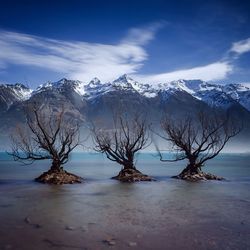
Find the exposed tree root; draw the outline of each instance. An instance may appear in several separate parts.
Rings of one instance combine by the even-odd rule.
[[[171,177],[173,178],[180,179],[189,181],[193,181],[208,180],[226,180],[222,177],[219,177],[215,175],[209,173],[205,173],[205,172],[200,171],[196,173],[185,172],[180,174],[176,176]]]
[[[147,175],[142,174],[141,172],[136,169],[122,169],[117,176],[111,178],[124,182],[130,182],[147,181],[151,181],[155,180],[151,177]]]
[[[62,184],[68,184],[81,183],[83,179],[82,178],[78,176],[63,170],[57,171],[50,170],[46,172],[45,172],[41,175],[35,179],[35,181],[43,183],[59,185]]]

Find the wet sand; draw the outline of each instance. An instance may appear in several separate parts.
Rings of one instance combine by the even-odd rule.
[[[225,171],[224,167],[229,165],[228,172],[224,174],[228,181],[211,181],[195,183],[190,183],[169,178],[171,174],[178,171],[178,167],[163,168],[156,160],[138,163],[146,174],[153,174],[159,180],[155,182],[127,184],[108,179],[110,175],[119,171],[119,167],[111,165],[106,166],[108,162],[99,161],[99,165],[105,165],[101,171],[96,165],[99,160],[89,162],[88,168],[79,167],[79,162],[75,161],[70,170],[75,173],[87,177],[84,183],[80,184],[59,186],[51,186],[33,182],[31,178],[45,168],[46,164],[23,170],[19,173],[20,166],[15,165],[9,170],[5,162],[1,164],[2,169],[0,181],[0,222],[0,249],[133,249],[250,249],[250,179],[248,163],[249,158],[245,158],[246,163],[237,168],[232,160],[223,159],[223,165],[218,159],[216,168],[209,168],[213,173],[220,174]],[[14,172],[17,174],[12,178]]]

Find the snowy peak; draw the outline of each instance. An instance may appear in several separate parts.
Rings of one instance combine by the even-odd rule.
[[[122,75],[113,81],[114,82],[128,83],[129,82],[134,80],[127,75],[128,74],[124,74]]]
[[[104,84],[96,77],[92,79],[88,84],[84,85],[84,94],[81,95],[86,99],[93,99],[100,95],[105,93],[110,87],[110,83],[104,83]]]
[[[235,91],[239,92],[243,92],[250,91],[250,86],[246,86],[243,84],[227,84],[229,85],[224,85],[223,88],[224,91],[229,93],[230,92],[235,92]]]
[[[65,78],[63,78],[58,81],[53,84],[56,85],[61,85],[65,84],[69,81],[71,81]]]
[[[125,74],[121,76],[112,82],[112,86],[115,88],[126,90],[133,89],[133,85],[132,85],[134,82],[134,80],[126,75],[127,74]]]
[[[250,111],[250,88],[246,86],[239,84],[232,84],[224,85],[209,83],[199,80],[180,80],[174,83],[178,85],[178,87],[192,95],[196,98],[203,101],[211,106],[214,106],[224,108],[228,108],[237,102]],[[173,84],[173,82],[169,84]]]
[[[52,86],[57,87],[62,87],[64,86],[73,87],[73,88],[81,84],[82,84],[82,82],[78,80],[71,80],[64,78],[62,78],[62,79],[56,82],[52,83]]]
[[[29,99],[31,95],[35,95],[37,93],[45,91],[55,91],[63,94],[73,92],[77,93],[82,98],[86,100],[92,100],[107,93],[115,91],[123,91],[137,93],[146,98],[164,98],[166,101],[170,96],[179,94],[179,92],[184,92],[199,100],[204,102],[211,106],[223,108],[227,108],[237,103],[244,107],[250,111],[250,86],[246,84],[233,84],[223,85],[212,83],[208,83],[201,80],[186,80],[182,79],[180,80],[156,84],[148,84],[137,82],[126,74],[124,74],[112,82],[102,83],[99,79],[95,77],[88,83],[83,82],[76,80],[71,80],[64,78],[56,82],[48,82],[39,86],[35,91],[33,91],[21,84],[9,85],[0,85],[0,96],[3,100],[7,99],[10,104],[16,101],[25,100]]]
[[[177,80],[179,81],[174,81],[167,84],[176,89],[180,91],[184,91],[188,93],[197,99],[202,101],[206,103],[210,106],[218,107],[223,108],[228,108],[236,102],[223,90],[224,85],[222,85],[210,83],[205,82],[201,80]]]
[[[29,99],[32,93],[32,90],[22,84],[17,84],[13,85],[16,86],[12,89],[14,90],[16,95],[21,99],[19,100],[25,100]]]
[[[49,81],[43,84],[39,85],[39,87],[33,92],[36,93],[37,93],[50,90],[51,91],[55,90],[58,91],[67,90],[71,89],[75,91],[79,94],[81,95],[84,94],[84,85],[81,81],[77,80],[71,80],[64,78],[63,78],[60,80],[55,82],[51,82]]]
[[[250,88],[241,84],[230,84],[222,87],[223,88],[223,92],[227,94],[231,98],[235,101],[239,103],[248,110],[250,111]]]
[[[32,92],[33,91],[24,85],[20,83],[17,83],[13,85],[12,84],[8,84],[0,85],[0,88],[2,91],[9,92],[9,94],[12,94],[16,99],[21,101],[29,99],[31,95]]]
[[[36,93],[42,92],[45,91],[74,91],[81,96],[86,98],[91,97],[92,94],[95,95],[94,91],[95,92],[99,92],[99,89],[103,88],[103,85],[98,78],[93,78],[89,83],[85,83],[81,81],[77,80],[71,80],[64,78],[60,80],[55,82],[48,82],[39,86],[35,92]]]
[[[117,89],[130,90],[134,92],[138,92],[139,94],[144,96],[148,98],[152,98],[157,96],[157,94],[158,90],[153,87],[152,85],[140,83],[136,81],[130,77],[126,74],[125,74],[120,77],[112,82],[112,86],[113,86]]]
[[[185,91],[191,94],[193,94],[201,91],[205,91],[217,88],[218,86],[218,85],[205,82],[201,80],[188,80],[180,79],[182,80],[172,81],[163,85],[162,87],[165,89],[169,89],[170,88]]]
[[[91,88],[99,87],[101,85],[101,81],[96,77],[94,78],[89,82],[88,86]]]
[[[29,99],[33,91],[22,84],[18,83],[13,85],[9,84],[6,84],[0,85],[0,110],[4,110],[6,111],[15,103],[21,102],[26,100]]]

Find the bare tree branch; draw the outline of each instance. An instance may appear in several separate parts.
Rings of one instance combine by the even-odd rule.
[[[98,152],[105,153],[108,159],[116,162],[124,167],[124,169],[135,168],[134,163],[136,153],[145,148],[148,147],[151,142],[149,134],[148,126],[146,120],[139,115],[135,115],[131,118],[126,117],[123,115],[113,115],[114,123],[114,129],[97,129],[95,128],[92,130],[93,138],[95,145],[95,150]]]
[[[69,155],[79,144],[79,126],[78,122],[71,118],[66,118],[64,107],[59,110],[53,110],[49,108],[39,106],[36,104],[31,104],[25,109],[27,126],[23,127],[18,126],[12,138],[12,152],[8,154],[13,156],[14,160],[24,162],[22,163],[29,164],[37,160],[41,160],[48,159],[52,160],[52,165],[51,169],[56,170],[62,169],[62,165],[68,161]]]
[[[167,117],[163,120],[161,124],[164,134],[159,136],[169,142],[176,154],[174,159],[164,159],[159,147],[156,144],[156,149],[161,161],[170,161],[170,162],[188,159],[189,163],[188,167],[195,173],[203,166],[205,162],[217,156],[222,150],[228,141],[242,130],[242,125],[236,122],[228,115],[225,116],[221,114],[206,114],[203,112],[199,112],[195,118],[189,116],[185,119],[181,120],[173,120],[173,118]]]

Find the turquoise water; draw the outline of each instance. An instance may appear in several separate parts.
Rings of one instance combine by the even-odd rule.
[[[66,170],[73,172],[87,179],[100,180],[107,180],[112,176],[119,172],[121,166],[108,160],[104,155],[97,153],[73,153],[68,163],[64,166]],[[205,171],[220,175],[230,180],[245,181],[250,180],[250,154],[221,154],[216,158],[208,162],[203,169]],[[50,165],[50,161],[42,161],[36,162],[31,165],[25,165],[18,162],[14,162],[11,156],[5,153],[0,153],[0,181],[13,180],[26,180],[28,181],[40,174],[42,171],[46,171]],[[182,161],[174,163],[168,163],[159,161],[159,159],[155,153],[144,153],[137,156],[136,164],[137,168],[148,174],[153,176],[160,180],[170,177],[179,173],[185,166],[186,162]]]
[[[212,181],[193,183],[172,179],[171,176],[178,174],[185,165],[185,161],[172,164],[160,162],[153,154],[142,154],[138,156],[137,166],[142,172],[153,176],[158,181],[143,183],[125,184],[109,179],[120,171],[120,166],[108,160],[101,154],[89,153],[75,153],[65,167],[68,171],[82,176],[85,180],[82,184],[58,186],[53,186],[36,183],[32,180],[48,168],[49,161],[38,162],[30,166],[23,166],[4,153],[0,153],[0,219],[1,223],[0,232],[0,249],[132,249],[250,249],[250,155],[244,154],[223,154],[208,163],[204,170],[224,177],[226,181]],[[115,240],[115,246],[111,246],[102,241],[109,239]]]

